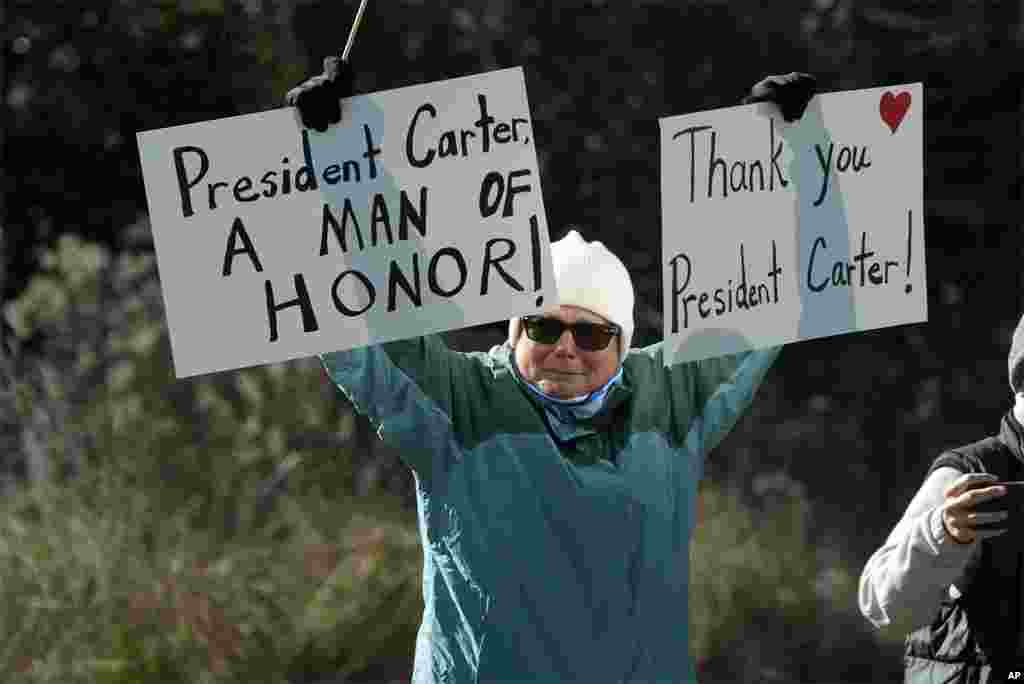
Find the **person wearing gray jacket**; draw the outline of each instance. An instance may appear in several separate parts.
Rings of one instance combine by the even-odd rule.
[[[990,504],[981,508],[1004,509],[979,511],[979,504],[1005,496],[1008,488],[996,483],[1024,479],[1024,317],[1014,331],[1007,365],[1015,404],[1003,416],[998,434],[968,445],[943,452],[932,464],[922,485],[883,545],[872,554],[860,575],[859,606],[862,613],[876,628],[906,634],[905,681],[909,683],[980,684],[1016,678],[1010,673],[1024,671],[1024,545],[1016,517],[1010,517],[1008,505]]]

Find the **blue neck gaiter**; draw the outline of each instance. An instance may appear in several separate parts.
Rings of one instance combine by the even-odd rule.
[[[586,395],[570,399],[561,399],[547,394],[521,376],[513,354],[511,360],[516,379],[541,401],[549,426],[560,441],[566,441],[574,436],[577,420],[592,418],[602,409],[611,387],[620,380],[622,373],[621,364],[617,371],[605,384]]]

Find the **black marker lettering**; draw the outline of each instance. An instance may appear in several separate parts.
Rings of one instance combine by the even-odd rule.
[[[300,306],[304,333],[314,332],[319,329],[312,305],[302,274],[294,274],[294,281],[297,298],[275,305],[273,292],[270,280],[265,280],[265,290],[268,313],[268,319],[270,331],[269,341],[274,343],[278,338],[277,312],[292,306]]]
[[[190,217],[194,213],[191,200],[190,192],[193,187],[200,182],[209,170],[209,159],[205,151],[198,147],[192,146],[181,146],[173,149],[172,153],[181,201],[183,217]],[[185,153],[190,153],[198,155],[200,164],[199,170],[195,177],[190,180],[187,176],[184,160]]]

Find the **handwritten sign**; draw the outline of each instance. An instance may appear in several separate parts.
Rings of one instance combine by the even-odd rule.
[[[532,128],[522,69],[516,68],[354,97],[342,102],[343,122],[324,133],[304,129],[291,108],[138,133],[139,148],[177,377],[257,365],[491,322],[534,312],[557,299]]]
[[[661,119],[663,243],[664,336],[676,352],[665,355],[668,362],[693,360],[796,341],[927,320],[927,302],[923,218],[923,91],[921,83],[814,96],[801,120],[786,124],[770,104],[749,105]]]

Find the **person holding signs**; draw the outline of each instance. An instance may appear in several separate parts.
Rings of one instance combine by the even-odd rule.
[[[550,246],[560,304],[509,322],[507,342],[486,352],[456,353],[435,335],[320,355],[325,372],[358,410],[381,425],[383,435],[414,472],[423,560],[424,613],[416,644],[414,682],[694,682],[688,639],[688,556],[697,489],[705,459],[737,422],[778,354],[778,347],[665,367],[663,344],[631,350],[634,327],[634,287],[625,265],[599,241],[586,241],[575,229]],[[324,73],[290,91],[285,102],[298,107],[305,125],[322,131],[342,117],[337,100],[350,94],[351,67],[337,58],[327,58]],[[802,73],[759,81],[745,101],[774,101],[790,120],[801,116],[814,91],[814,79]]]
[[[933,461],[922,485],[883,545],[870,557],[860,577],[859,600],[861,612],[876,627],[907,633],[905,656],[906,682],[981,683],[1014,679],[1013,671],[1024,671],[1024,627],[1021,602],[1024,598],[1024,549],[1020,542],[1024,462],[1024,317],[1013,334],[1008,361],[1010,386],[1016,401],[1002,418],[998,434],[974,443],[945,451]]]

